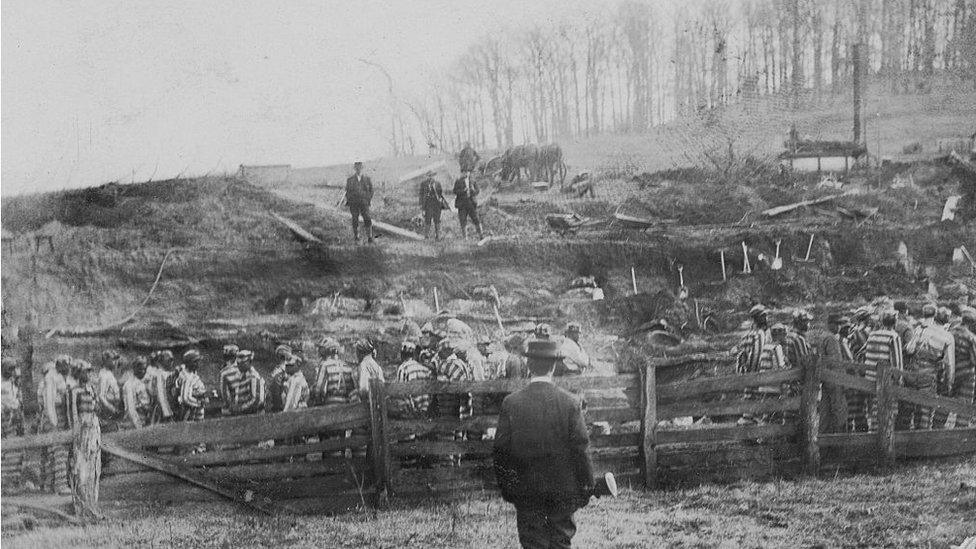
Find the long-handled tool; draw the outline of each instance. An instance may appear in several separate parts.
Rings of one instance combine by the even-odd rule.
[[[631,269],[632,280],[632,284],[634,295],[637,295],[638,291],[637,287],[636,278],[635,268],[633,266]]]
[[[678,299],[683,300],[687,299],[689,295],[689,292],[685,284],[683,276],[683,266],[678,266],[679,279],[680,283]]]
[[[810,262],[810,255],[812,250],[812,246],[814,241],[815,234],[811,234],[806,252],[805,258],[798,261],[806,262]]]
[[[497,321],[499,329],[504,332],[504,327],[500,313],[500,298],[496,288],[492,284],[490,290],[494,301],[493,306],[493,311]]]
[[[749,274],[752,272],[748,254],[748,248],[745,242],[743,240],[742,245],[741,243],[744,256],[743,267],[743,274]]]
[[[434,300],[435,302],[435,313],[439,313],[441,311],[438,293],[436,286],[433,289]]]
[[[720,250],[720,254],[722,273],[722,278],[723,282],[727,281],[727,273],[726,268],[725,255],[724,250]]]
[[[780,250],[781,240],[777,240],[776,245],[775,257],[772,262],[771,267],[772,270],[779,270],[782,268],[783,264],[782,258],[780,256]]]

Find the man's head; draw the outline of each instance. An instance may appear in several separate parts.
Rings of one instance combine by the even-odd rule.
[[[477,344],[477,349],[482,355],[487,357],[490,353],[490,351],[493,341],[491,337],[487,336],[483,336],[478,339]]]
[[[362,171],[363,167],[363,163],[360,161],[356,161],[353,165],[353,169],[356,175],[360,175]]]
[[[437,352],[437,356],[441,359],[446,359],[454,353],[454,347],[451,342],[447,339],[443,339],[438,343]]]
[[[976,329],[976,308],[968,306],[964,306],[960,308],[960,314],[962,323],[966,326],[971,330]]]
[[[283,362],[288,360],[293,354],[292,349],[290,346],[282,344],[276,347],[274,353],[276,358],[279,362]]]
[[[536,340],[528,343],[525,355],[527,358],[527,366],[531,375],[538,376],[552,375],[554,371],[556,363],[562,357],[560,353],[556,342],[549,340]]]
[[[522,354],[524,351],[525,342],[524,337],[518,334],[515,334],[504,340],[503,345],[507,352],[518,354]]]
[[[356,342],[355,347],[358,359],[361,360],[367,356],[373,356],[376,352],[374,344],[367,338],[363,338]]]
[[[871,313],[871,311],[866,307],[860,307],[853,312],[852,317],[854,323],[863,324],[868,323]]]
[[[223,346],[222,352],[222,356],[225,363],[229,364],[233,362],[237,359],[237,355],[240,349],[237,345],[231,344]]]
[[[897,312],[899,316],[904,317],[908,315],[908,306],[906,302],[902,300],[894,302],[893,306],[895,311]]]
[[[787,333],[787,328],[784,324],[780,323],[776,323],[770,328],[770,332],[772,340],[780,344],[784,343]]]
[[[253,351],[247,350],[240,350],[236,356],[236,364],[240,372],[245,373],[251,369],[254,355]]]
[[[881,312],[879,316],[880,323],[883,328],[890,329],[894,329],[897,319],[897,312],[893,309],[889,309]]]
[[[840,331],[842,326],[849,325],[849,320],[846,316],[839,313],[831,313],[828,317],[827,323],[828,331],[833,334],[838,334]]]
[[[551,335],[551,328],[548,324],[544,323],[540,323],[535,326],[534,333],[536,339],[543,340],[548,340]]]
[[[922,317],[926,319],[934,319],[937,312],[937,308],[935,304],[931,303],[925,303],[921,309]]]
[[[579,323],[573,322],[569,322],[563,334],[568,338],[578,343],[581,335],[581,327]]]
[[[202,361],[202,355],[197,349],[190,349],[183,354],[183,362],[188,371],[195,372],[199,367]]]
[[[155,359],[155,363],[161,368],[165,370],[172,370],[175,362],[173,353],[169,350],[161,350],[154,353]]]
[[[792,322],[794,329],[802,333],[809,330],[810,324],[813,319],[813,315],[805,309],[795,309],[792,314]]]
[[[142,380],[146,373],[148,365],[148,361],[145,357],[140,355],[135,358],[131,363],[131,368],[134,376],[138,379]]]
[[[756,304],[750,309],[749,314],[754,324],[759,328],[766,328],[768,325],[768,310],[763,304]]]
[[[76,380],[81,384],[85,384],[89,382],[94,369],[90,362],[83,360],[78,360],[73,369],[72,373]]]
[[[293,356],[286,362],[285,366],[285,370],[288,375],[293,375],[297,373],[300,369],[302,364],[302,359],[297,356]]]
[[[948,324],[951,318],[952,314],[951,310],[947,307],[938,307],[935,317],[935,321],[940,324]]]
[[[418,346],[414,342],[410,341],[403,341],[400,348],[400,361],[415,360],[417,357]]]
[[[55,360],[55,368],[58,373],[62,375],[68,375],[71,370],[72,360],[70,356],[62,354],[57,356]]]
[[[325,336],[319,340],[316,345],[320,357],[328,359],[337,356],[340,350],[340,345],[338,341],[331,337]]]
[[[121,360],[120,354],[116,351],[112,349],[108,349],[103,351],[100,357],[99,366],[107,369],[113,371],[115,370]]]

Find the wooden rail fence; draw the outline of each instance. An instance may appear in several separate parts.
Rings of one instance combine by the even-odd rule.
[[[387,497],[426,498],[495,490],[491,461],[492,439],[501,397],[528,384],[524,379],[474,382],[423,381],[404,383],[371,382],[368,402],[282,413],[167,424],[102,435],[107,453],[100,493],[103,500],[187,501],[231,498],[265,511],[337,511],[369,503],[383,503]],[[612,471],[622,486],[655,488],[682,484],[815,474],[824,468],[855,468],[889,465],[898,458],[921,458],[976,453],[976,428],[918,431],[894,431],[894,419],[899,401],[926,406],[976,419],[976,405],[899,386],[916,375],[878,365],[876,381],[862,377],[864,365],[811,359],[799,368],[658,383],[659,363],[636,373],[611,376],[556,378],[556,384],[584,398],[586,422],[591,425],[591,456],[597,473]],[[824,384],[869,394],[876,399],[879,423],[876,433],[820,433],[819,398]],[[71,443],[70,432],[6,439],[2,443],[4,481],[16,480],[32,454],[52,445]],[[398,414],[397,401],[421,395],[470,398],[475,405],[467,417]],[[671,359],[665,367],[687,363]]]

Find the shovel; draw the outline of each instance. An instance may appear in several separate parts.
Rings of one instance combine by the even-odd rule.
[[[772,262],[771,267],[772,270],[779,270],[782,268],[783,264],[782,258],[780,256],[780,250],[781,240],[777,240],[776,245],[775,257]]]
[[[811,234],[807,249],[806,254],[804,259],[798,261],[806,263],[810,262],[810,256],[815,235]]]
[[[678,268],[680,285],[678,298],[681,300],[687,299],[689,295],[689,291],[685,285],[683,277],[683,266],[679,266]]]
[[[742,247],[744,256],[743,269],[743,274],[748,274],[752,272],[748,254],[748,248],[745,242],[743,240]]]

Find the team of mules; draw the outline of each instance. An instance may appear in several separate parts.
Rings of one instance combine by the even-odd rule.
[[[564,184],[567,168],[563,159],[562,149],[557,143],[539,145],[529,144],[510,147],[501,154],[493,157],[486,161],[481,167],[482,174],[497,177],[506,182],[521,181],[524,177],[531,181],[545,180],[552,186],[557,180],[561,188]]]

